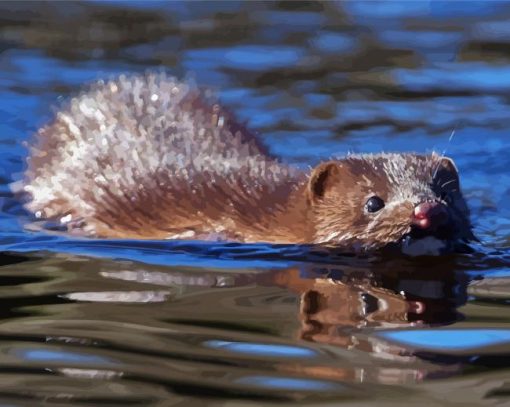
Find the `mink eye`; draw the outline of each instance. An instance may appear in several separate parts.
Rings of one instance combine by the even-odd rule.
[[[367,212],[372,213],[376,212],[384,208],[385,204],[383,200],[380,197],[376,196],[372,196],[372,197],[368,199],[365,205]]]

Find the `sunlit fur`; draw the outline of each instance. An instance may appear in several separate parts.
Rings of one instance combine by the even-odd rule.
[[[71,227],[79,225],[79,231],[90,235],[147,238],[162,238],[182,235],[196,238],[205,234],[234,236],[227,230],[236,209],[240,206],[248,219],[258,211],[258,195],[265,197],[269,206],[276,205],[282,200],[280,191],[294,188],[296,170],[279,164],[247,129],[232,120],[230,114],[218,105],[214,97],[162,73],[119,78],[105,83],[99,82],[73,99],[59,111],[53,122],[39,130],[29,158],[25,189],[33,197],[26,207],[40,218],[62,220]]]
[[[285,164],[272,157],[254,134],[238,123],[210,94],[162,73],[145,75],[125,76],[106,82],[98,82],[63,106],[52,122],[38,131],[30,150],[24,186],[30,198],[25,206],[39,218],[56,220],[72,232],[90,236],[128,238],[228,240],[246,242],[297,243],[317,243],[362,250],[380,247],[399,240],[410,229],[410,216],[415,205],[425,199],[439,199],[442,189],[450,191],[448,204],[457,228],[454,238],[470,237],[470,230],[467,209],[461,194],[456,170],[452,162],[434,155],[388,154],[353,156],[321,164],[309,173]],[[367,213],[364,208],[366,200],[377,194],[387,205],[377,213]]]

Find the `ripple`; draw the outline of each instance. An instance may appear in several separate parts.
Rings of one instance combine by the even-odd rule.
[[[285,377],[263,376],[247,376],[237,380],[236,383],[245,384],[250,386],[259,387],[266,389],[278,390],[297,391],[341,391],[344,387],[338,383],[309,379],[304,379]]]
[[[271,344],[249,343],[226,341],[210,340],[203,343],[204,346],[216,349],[226,350],[230,352],[250,355],[268,357],[306,358],[313,357],[318,353],[308,348],[287,345]]]
[[[379,333],[378,335],[415,348],[428,349],[438,352],[465,351],[477,351],[481,348],[496,345],[505,344],[510,345],[510,329],[469,329],[447,330],[442,329],[426,330],[411,330],[388,332]]]

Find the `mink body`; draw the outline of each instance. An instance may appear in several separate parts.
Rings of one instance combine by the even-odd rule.
[[[213,97],[191,85],[161,73],[120,77],[107,82],[98,82],[72,100],[57,113],[53,121],[38,131],[28,159],[24,187],[30,198],[25,207],[38,218],[57,220],[72,232],[90,236],[144,239],[219,239],[244,242],[295,243],[322,244],[360,250],[382,247],[390,243],[402,243],[411,233],[414,226],[412,219],[413,210],[422,202],[438,202],[447,209],[449,224],[429,234],[420,232],[412,238],[424,242],[430,237],[442,242],[472,239],[467,207],[460,191],[457,171],[451,160],[437,155],[397,154],[359,155],[325,162],[308,172],[286,165],[271,155],[254,134],[238,123]],[[372,196],[380,197],[386,205],[376,213],[368,213],[365,202]]]

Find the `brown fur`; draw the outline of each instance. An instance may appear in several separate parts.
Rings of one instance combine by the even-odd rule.
[[[353,156],[320,164],[308,174],[280,162],[270,155],[254,134],[235,122],[231,114],[212,99],[193,87],[162,74],[149,74],[144,76],[123,77],[107,83],[99,83],[75,98],[58,113],[54,121],[39,131],[29,157],[25,188],[32,198],[25,206],[39,218],[60,220],[73,232],[91,236],[145,239],[222,239],[245,242],[296,243],[315,243],[359,249],[378,247],[396,241],[409,231],[411,210],[423,199],[440,199],[441,192],[447,189],[457,228],[454,238],[469,238],[470,230],[467,208],[460,192],[457,172],[451,160],[432,155],[390,154]],[[387,207],[375,214],[367,213],[363,206],[371,195],[382,197]]]

